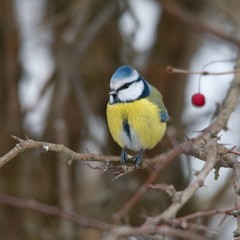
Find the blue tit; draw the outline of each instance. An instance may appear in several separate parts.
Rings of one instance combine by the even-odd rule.
[[[138,153],[132,158],[136,163],[136,167],[140,166],[143,155],[143,151],[147,149],[151,149],[156,146],[158,142],[162,139],[166,130],[166,123],[169,119],[168,114],[159,91],[151,85],[133,68],[127,65],[123,65],[118,68],[111,77],[110,83],[109,102],[107,105],[107,120],[109,129],[114,141],[120,145],[122,149],[121,156],[121,163],[124,164],[128,158],[127,148]]]

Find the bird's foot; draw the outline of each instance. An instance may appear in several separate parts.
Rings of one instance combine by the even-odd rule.
[[[142,149],[136,154],[138,155],[134,156],[133,161],[137,162],[136,163],[136,168],[139,168],[140,167],[143,155],[143,150]]]
[[[121,160],[121,164],[124,164],[125,166],[127,159],[128,161],[128,156],[127,149],[124,147],[121,152],[120,158]]]

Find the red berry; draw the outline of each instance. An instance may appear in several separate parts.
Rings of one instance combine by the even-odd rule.
[[[200,93],[197,93],[193,95],[192,96],[191,100],[193,105],[197,107],[201,107],[205,105],[205,97],[204,95]]]

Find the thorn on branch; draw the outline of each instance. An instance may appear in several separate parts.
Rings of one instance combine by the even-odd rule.
[[[134,165],[132,166],[123,165],[119,166],[120,168],[120,170],[115,172],[114,173],[115,177],[111,180],[113,181],[123,176],[128,173],[132,172],[132,171],[136,170],[136,166]]]
[[[151,184],[147,186],[148,188],[149,189],[158,190],[163,192],[167,194],[171,199],[175,198],[175,196],[177,192],[174,186],[173,185],[161,184],[154,184],[156,185]]]
[[[30,140],[26,134],[25,133],[25,138],[26,140]]]
[[[191,169],[190,173],[194,176],[197,176],[198,175],[200,171],[195,169]]]
[[[103,172],[105,172],[111,168],[110,166],[109,168],[109,163],[108,165],[107,163],[105,167],[92,166],[91,164],[87,163],[83,164],[94,170],[99,170]]]
[[[172,199],[173,203],[179,202],[180,204],[182,197],[182,191],[178,191],[180,192],[176,192],[174,198]]]
[[[189,140],[190,139],[185,133],[183,134],[186,140]]]
[[[25,140],[22,139],[14,135],[12,135],[12,138],[20,143],[24,142]]]
[[[217,141],[220,141],[222,136],[222,133],[221,135],[217,136]]]
[[[199,187],[204,187],[205,186],[206,188],[206,185],[204,185],[204,180],[200,179],[198,181]]]

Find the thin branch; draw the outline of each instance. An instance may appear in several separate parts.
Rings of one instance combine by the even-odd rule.
[[[186,222],[193,219],[203,217],[207,217],[220,214],[233,215],[231,214],[235,211],[239,211],[240,209],[239,207],[232,207],[234,208],[229,208],[217,209],[201,211],[197,212],[177,218],[170,220],[170,222],[175,223],[181,223]]]
[[[236,107],[239,102],[240,88],[240,53],[239,51],[238,55],[234,70],[236,72],[233,80],[225,98],[221,106],[219,113],[216,117],[215,121],[205,129],[204,128],[203,135],[205,135],[206,134],[209,138],[211,135],[215,135],[218,134],[221,130],[226,128],[230,115],[233,113]]]
[[[1,167],[7,163],[7,162],[15,157],[22,152],[28,149],[38,149],[42,151],[44,153],[50,151],[63,153],[66,157],[66,159],[70,164],[73,160],[88,161],[95,161],[106,162],[119,163],[120,159],[119,157],[94,154],[90,153],[83,154],[75,152],[68,148],[63,145],[45,142],[36,141],[29,139],[24,140],[19,138],[15,136],[11,136],[20,143],[17,144],[17,145],[6,154],[0,158],[0,167]]]
[[[240,151],[232,149],[228,149],[230,150],[227,152],[231,153],[236,154],[234,155],[240,156]]]
[[[37,149],[44,153],[51,151],[61,153],[65,155],[65,160],[70,164],[75,160],[81,161],[98,162],[103,162],[107,164],[117,164],[120,169],[116,174],[116,178],[120,177],[118,173],[122,176],[137,169],[135,167],[134,162],[129,162],[125,165],[119,166],[120,162],[120,157],[116,156],[102,155],[90,153],[77,153],[61,144],[57,144],[46,142],[37,141],[30,139],[26,137],[26,140],[19,138],[15,136],[11,136],[18,142],[15,147],[10,150],[10,151],[0,158],[0,168],[2,167],[12,159],[21,153],[29,149]],[[187,140],[187,141],[175,147],[166,153],[160,154],[152,158],[147,158],[143,159],[142,166],[141,168],[143,169],[150,166],[162,165],[162,168],[170,162],[165,159],[172,155],[171,162],[178,154],[183,153],[192,156],[205,161],[205,154],[203,150],[204,146],[204,141],[201,136],[200,137]],[[218,144],[217,148],[219,165],[220,167],[224,167],[231,168],[235,159],[235,154],[229,153],[229,149],[222,145]],[[193,148],[189,147],[193,144],[196,146]]]
[[[163,226],[165,227],[161,227],[159,231],[157,232],[161,234],[170,236],[179,237],[183,239],[196,240],[207,240],[206,238],[199,235],[193,232],[190,232],[185,230],[172,228],[171,227]]]
[[[82,227],[87,227],[97,229],[103,231],[108,231],[110,235],[114,233],[116,236],[129,236],[135,234],[148,234],[156,232],[160,234],[164,234],[176,236],[181,236],[190,237],[187,239],[206,239],[196,234],[190,236],[189,233],[184,230],[176,229],[166,226],[156,227],[149,229],[145,229],[145,230],[137,228],[125,227],[118,227],[93,219],[81,216],[77,214],[69,212],[62,211],[60,208],[53,206],[41,203],[34,200],[24,199],[1,194],[0,197],[0,203],[6,204],[14,207],[33,210],[44,214],[51,215],[63,218],[81,226]],[[203,211],[192,214],[179,218],[172,220],[168,223],[181,224],[186,222],[189,220],[200,217],[216,215],[217,214],[231,214],[235,211],[239,211],[239,208],[227,208],[221,209]],[[188,227],[192,228],[191,223]]]
[[[233,171],[233,184],[234,190],[235,208],[240,208],[240,162],[236,161],[234,164]],[[234,236],[235,238],[239,238],[240,236],[240,215],[239,210],[235,215],[237,222],[237,228],[234,232]]]
[[[19,208],[28,209],[36,211],[44,214],[51,215],[66,219],[83,227],[93,228],[96,229],[104,231],[110,230],[113,226],[104,222],[89,218],[81,216],[77,214],[70,212],[63,211],[59,208],[58,207],[45,204],[33,200],[18,198],[6,195],[0,194],[0,203],[7,204],[7,205]]]
[[[161,159],[158,159],[158,161],[156,156],[156,162],[158,162],[158,163],[154,170],[148,178],[144,183],[138,190],[123,206],[114,216],[114,221],[116,222],[120,221],[123,217],[139,200],[147,191],[148,190],[148,186],[154,182],[157,178],[161,170],[177,157],[180,154],[184,152],[183,148],[185,145],[185,143],[181,144],[180,144],[173,149],[173,150],[167,153],[163,161],[161,161]],[[143,162],[143,163],[144,164],[146,161]]]
[[[185,9],[179,4],[170,0],[159,0],[160,3],[164,10],[166,11],[178,20],[185,24],[193,30],[197,32],[204,33],[209,33],[219,38],[220,39],[230,42],[239,47],[240,47],[240,39],[236,38],[234,35],[226,33],[205,23],[198,18],[192,13]]]
[[[215,229],[211,228],[210,227],[199,224],[189,223],[186,223],[182,224],[183,228],[186,224],[186,227],[183,229],[191,231],[193,230],[197,231],[195,230],[200,231],[200,230],[203,231],[208,232],[215,233],[215,234],[219,232]]]
[[[156,185],[151,184],[149,186],[148,184],[148,189],[161,191],[165,193],[171,198],[173,199],[176,195],[176,190],[174,186],[173,185],[161,184],[154,184]]]
[[[78,59],[82,60],[83,59],[83,55],[85,54],[87,49],[91,44],[95,38],[96,35],[109,20],[113,15],[116,11],[118,6],[116,2],[111,2],[105,6],[103,10],[99,12],[99,13],[94,19],[88,27],[88,31],[81,40],[77,47],[75,48],[75,52],[76,50],[78,54],[77,55]]]
[[[232,70],[231,71],[217,72],[201,71],[191,71],[183,69],[177,68],[170,66],[169,65],[166,69],[166,72],[170,74],[179,74],[196,75],[200,75],[204,76],[211,75],[215,76],[222,75],[234,74],[237,72]]]
[[[149,235],[149,239],[155,239],[151,237],[152,234],[156,234],[164,236],[166,236],[164,235],[178,237],[191,240],[206,240],[206,238],[199,235],[195,233],[180,229],[175,229],[175,228],[164,225],[165,226],[153,226],[149,228],[139,228],[127,226],[117,226],[107,233],[105,238],[103,239],[106,240],[116,240],[120,238],[120,237],[124,237],[139,236],[140,238],[145,236],[147,240]]]
[[[148,225],[157,224],[161,221],[164,220],[169,219],[175,216],[178,211],[192,196],[196,191],[198,189],[204,185],[204,182],[209,173],[214,167],[217,160],[216,147],[216,140],[213,139],[207,143],[206,148],[207,154],[207,158],[206,162],[194,181],[184,190],[181,193],[179,199],[172,203],[163,213],[158,216],[151,218],[148,219],[145,224]]]

